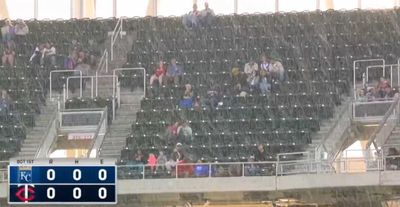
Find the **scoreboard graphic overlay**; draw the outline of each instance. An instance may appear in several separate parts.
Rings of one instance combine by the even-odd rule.
[[[116,168],[114,160],[104,159],[37,159],[33,160],[23,159],[11,159],[9,167],[9,191],[8,200],[9,204],[76,204],[117,204]]]

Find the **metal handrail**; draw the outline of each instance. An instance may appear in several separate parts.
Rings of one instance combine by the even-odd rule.
[[[105,66],[105,70],[107,74],[108,72],[108,63],[109,55],[107,49],[105,49],[102,56],[101,56],[100,60],[98,64],[97,70],[95,71],[101,72]]]
[[[116,74],[117,72],[128,71],[143,70],[143,87],[144,97],[146,97],[146,69],[143,67],[139,67],[137,68],[115,68],[113,71],[113,75],[117,78],[117,82],[119,82],[119,78]],[[118,96],[117,98],[119,98]]]
[[[386,65],[375,65],[367,66],[366,69],[366,81],[368,84],[369,78],[369,69],[374,68],[382,68],[383,76],[384,78],[385,76],[385,71],[386,73],[385,69],[386,67],[390,67],[390,74],[391,82],[391,86],[393,86],[393,67],[399,67],[399,64],[388,64]],[[400,72],[398,69],[397,73],[397,77],[399,81],[400,79]]]
[[[118,21],[112,33],[111,38],[111,49],[110,47],[111,55],[111,60],[115,59],[114,58],[114,45],[117,39],[118,35],[121,35],[123,27],[122,28],[123,24],[123,19],[121,16]]]
[[[103,107],[103,112],[101,116],[100,120],[95,132],[95,135],[91,144],[89,148],[88,147],[87,158],[89,158],[92,151],[92,149],[95,143],[95,139],[96,140],[104,121],[107,121],[106,116],[107,118],[107,107],[105,107],[104,109]],[[105,126],[107,127],[107,123]]]
[[[47,127],[46,128],[46,132],[44,136],[42,138],[39,146],[36,151],[35,155],[35,159],[37,157],[42,149],[43,144],[45,141],[50,131],[50,127],[52,126],[52,122],[57,121],[55,120],[57,117],[58,109],[56,109],[53,113],[49,122],[48,123]],[[53,126],[57,127],[58,125],[56,124]]]
[[[80,78],[85,79],[89,79],[90,77],[91,81],[91,98],[95,97],[94,96],[94,80],[93,82],[94,76],[86,76],[78,77],[74,76],[70,76],[67,78],[66,85],[66,99],[70,98],[69,97],[69,80],[71,79]],[[80,94],[81,94],[80,98],[82,98],[83,92],[83,85],[80,85],[79,90],[80,90]]]
[[[315,147],[314,153],[317,154],[317,153],[320,148],[326,149],[325,143],[326,141],[330,134],[332,134],[333,130],[338,126],[339,122],[338,120],[350,109],[351,102],[349,102],[349,105],[345,107],[341,110],[339,114],[338,119],[334,124],[328,131],[328,133],[326,133],[328,136],[324,136],[320,143]]]
[[[357,95],[356,90],[356,63],[365,62],[371,62],[382,61],[382,65],[385,66],[385,60],[383,59],[366,59],[362,60],[357,60],[353,61],[353,85],[354,99],[358,98],[355,96]],[[398,60],[399,62],[400,60],[400,59]]]
[[[390,107],[385,114],[382,120],[379,125],[370,136],[369,138],[366,146],[370,146],[372,142],[376,141],[380,132],[382,131],[382,129],[386,124],[390,116],[395,112],[395,113],[399,113],[397,109],[397,111],[394,110],[399,108],[399,102],[400,98],[398,97],[396,97],[396,98]],[[381,144],[385,144],[383,140]],[[387,139],[387,137],[386,137],[382,139]]]
[[[82,74],[83,74],[81,70],[55,70],[50,72],[50,78],[49,76],[50,82],[49,86],[50,88],[49,94],[51,101],[52,99],[52,74],[55,73],[63,73],[65,72],[74,73],[78,71],[80,74],[80,84],[82,88],[83,83],[82,78]],[[81,97],[82,95],[82,90],[80,95]]]

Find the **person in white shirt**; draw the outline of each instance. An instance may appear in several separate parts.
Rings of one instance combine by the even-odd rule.
[[[258,66],[255,62],[255,61],[251,59],[248,63],[245,64],[244,71],[247,76],[248,77],[252,75],[254,73],[252,72],[258,71]]]
[[[41,64],[49,64],[53,66],[57,65],[56,64],[56,49],[53,43],[46,43],[46,45],[44,49],[43,50],[42,55]]]

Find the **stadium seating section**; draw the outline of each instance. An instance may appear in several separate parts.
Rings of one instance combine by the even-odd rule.
[[[246,161],[257,144],[266,144],[270,160],[274,160],[277,153],[303,150],[311,141],[312,134],[318,131],[321,121],[332,117],[335,106],[340,105],[343,95],[348,95],[352,77],[352,60],[374,58],[383,58],[391,63],[397,60],[396,54],[400,54],[400,44],[398,24],[400,17],[400,10],[356,11],[338,11],[237,15],[218,16],[210,27],[189,31],[184,28],[180,17],[155,18],[157,17],[131,18],[124,20],[124,30],[136,33],[136,38],[131,51],[127,56],[128,61],[124,67],[146,67],[148,80],[160,58],[167,62],[174,56],[186,71],[180,85],[162,87],[158,89],[150,87],[146,89],[150,95],[142,100],[141,109],[137,114],[137,119],[132,128],[132,134],[127,137],[126,149],[122,151],[123,164],[132,159],[137,150],[158,154],[158,150],[163,149],[168,156],[175,147],[160,138],[166,127],[179,119],[188,120],[194,135],[193,141],[184,144],[193,161],[200,159],[207,161]],[[89,39],[104,45],[108,31],[112,30],[116,23],[116,19],[84,20],[27,21],[30,31],[26,38],[17,42],[17,52],[16,65],[12,68],[5,66],[0,67],[0,87],[7,90],[13,101],[9,111],[0,116],[0,159],[5,159],[16,153],[25,136],[26,127],[34,126],[34,116],[40,112],[40,105],[44,104],[49,85],[48,81],[49,71],[63,68],[64,58],[72,47],[72,42],[76,40],[89,47]],[[262,53],[279,58],[288,74],[288,81],[273,83],[272,92],[267,95],[252,94],[246,97],[235,96],[232,92],[231,68],[236,65],[242,67],[251,58],[258,60]],[[198,110],[177,108],[178,102],[182,94],[186,83],[192,84],[196,94],[203,96],[213,87],[218,86],[224,93],[222,105],[213,110],[205,108]],[[30,65],[28,60],[36,44],[48,41],[55,42],[59,56],[57,66],[48,68]],[[130,72],[121,75],[122,85],[134,88],[142,78],[138,73]],[[74,108],[80,104],[67,103],[68,107]],[[60,76],[65,80],[66,74]],[[71,102],[79,103],[79,99]]]

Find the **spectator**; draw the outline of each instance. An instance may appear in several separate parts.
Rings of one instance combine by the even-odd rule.
[[[17,42],[21,42],[21,41],[25,40],[25,36],[29,33],[29,29],[25,22],[22,20],[18,20],[16,25],[15,26],[15,30],[16,40]]]
[[[166,141],[169,143],[175,143],[178,141],[176,141],[178,137],[178,131],[177,133],[178,128],[180,125],[180,123],[179,122],[175,122],[175,123],[167,127],[166,132],[164,136]]]
[[[250,90],[250,92],[258,92],[259,90],[259,88],[260,76],[258,71],[253,71],[251,75],[247,78],[247,82],[249,86]]]
[[[385,98],[388,93],[391,89],[391,87],[388,81],[386,80],[382,77],[381,77],[379,82],[376,88],[377,92],[377,94],[376,94],[378,98]]]
[[[56,49],[53,43],[46,43],[46,44],[43,50],[42,54],[41,65],[50,65],[55,66],[56,64]]]
[[[151,76],[150,81],[150,85],[153,85],[154,81],[158,80],[159,84],[160,87],[163,83],[163,78],[165,74],[166,70],[165,66],[162,60],[160,60],[159,63],[158,67],[155,70],[154,74]]]
[[[153,174],[156,168],[157,163],[157,159],[155,155],[152,153],[150,153],[148,157],[147,164],[149,166],[150,166],[151,171]]]
[[[261,94],[265,94],[269,93],[271,89],[271,85],[268,80],[266,76],[266,72],[265,71],[260,73],[260,77],[259,86]]]
[[[166,168],[166,164],[168,160],[163,151],[159,151],[159,154],[157,158],[157,164],[158,162],[157,169],[155,170],[160,170],[158,169],[165,170]]]
[[[365,93],[365,89],[361,89],[358,93],[358,101],[363,102],[369,101],[368,100],[368,99]]]
[[[203,26],[210,26],[214,18],[215,14],[213,10],[209,8],[209,6],[208,2],[205,2],[204,7],[205,5],[205,9],[200,12],[200,22],[202,25]]]
[[[78,57],[77,58],[77,53],[73,51],[73,53],[72,51],[66,59],[65,57],[64,63],[64,67],[67,69],[71,70],[75,69],[76,65],[77,65],[77,61]]]
[[[0,105],[0,112],[3,116],[4,115],[8,114],[8,110],[11,102],[10,96],[9,98],[7,91],[6,90],[2,90],[1,92]]]
[[[274,75],[272,75],[275,80],[280,80],[278,81],[282,82],[286,80],[286,74],[284,68],[282,64],[277,58],[273,58],[272,60],[271,58],[271,70],[273,74]]]
[[[180,108],[187,109],[192,108],[193,106],[193,93],[192,86],[190,84],[186,84],[185,87],[185,91],[182,99],[179,104]]]
[[[171,59],[171,64],[169,65],[167,69],[166,76],[167,83],[173,82],[176,85],[178,85],[180,81],[180,79],[183,74],[183,70],[182,66],[178,65],[177,66],[176,59],[174,58]]]
[[[137,151],[134,156],[134,160],[138,163],[145,164],[145,161],[144,156],[141,150],[140,149],[138,150]]]
[[[199,96],[198,95],[195,99],[193,106],[195,111],[200,112],[202,109],[201,97]]]
[[[222,96],[221,92],[217,89],[212,89],[208,91],[207,92],[207,96],[205,100],[204,101],[204,105],[212,110],[219,106],[217,105],[222,105]],[[215,88],[217,87],[212,87]]]
[[[4,45],[9,47],[13,48],[14,42],[15,33],[15,29],[10,19],[6,19],[5,21],[5,25],[2,27],[1,28],[2,40]]]
[[[185,142],[189,142],[193,140],[193,136],[192,129],[189,125],[187,121],[184,121],[180,127],[179,125],[177,132],[178,130],[178,136],[180,141]]]
[[[29,60],[29,62],[37,65],[40,65],[41,56],[44,46],[39,44],[35,47],[35,49]]]
[[[265,148],[263,144],[261,144],[257,146],[257,149],[254,155],[254,160],[257,161],[266,161],[267,155]]]
[[[183,16],[183,22],[184,26],[188,29],[193,29],[198,27],[199,19],[200,12],[197,9],[197,4],[193,4],[193,10],[187,14]]]
[[[252,72],[258,71],[258,66],[255,62],[254,60],[250,59],[251,60],[247,63],[246,63],[244,68],[244,72],[247,76],[248,77],[252,75],[254,73]]]
[[[248,158],[248,160],[249,164],[245,164],[244,168],[245,168],[244,170],[245,176],[255,176],[259,175],[260,170],[258,165],[254,164],[255,158],[252,156]]]
[[[238,67],[233,67],[232,70],[232,81],[234,88],[235,95],[236,94],[242,93],[241,92],[246,90],[247,81],[246,76],[244,73],[242,73]]]
[[[2,60],[2,65],[4,66],[8,64],[8,65],[12,67],[14,64],[15,57],[15,53],[11,48],[7,46],[3,53]]]
[[[388,149],[388,152],[386,160],[386,169],[389,170],[397,170],[399,169],[400,159],[399,155],[400,155],[397,149],[393,147],[392,147]]]
[[[261,61],[259,69],[260,69],[260,73],[265,73],[265,77],[267,77],[270,81],[271,77],[272,68],[270,60],[266,55],[262,55],[261,57]]]
[[[194,172],[195,176],[198,177],[208,177],[209,173],[209,166],[207,164],[203,164],[203,161],[202,160],[198,160],[197,163],[199,164],[195,165]]]
[[[173,172],[173,171],[176,166],[176,162],[172,157],[166,162],[165,166],[169,174],[172,172]]]

